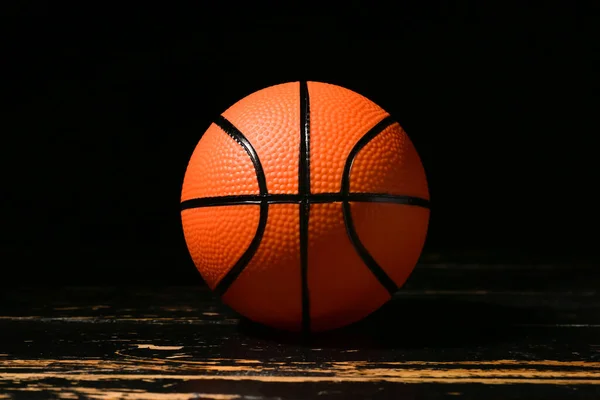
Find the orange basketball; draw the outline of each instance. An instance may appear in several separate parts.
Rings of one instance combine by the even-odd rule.
[[[182,187],[182,224],[186,242],[193,261],[207,284],[234,310],[254,321],[285,330],[310,332],[333,329],[358,321],[383,305],[407,279],[419,258],[426,237],[429,218],[429,193],[423,166],[412,143],[402,128],[387,112],[365,97],[339,86],[317,82],[291,82],[264,88],[238,101],[212,123],[199,141],[188,164]]]

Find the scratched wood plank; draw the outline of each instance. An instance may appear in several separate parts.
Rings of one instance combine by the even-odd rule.
[[[0,295],[0,398],[23,398],[100,399],[109,398],[150,399],[208,398],[217,399],[392,398],[480,398],[493,399],[600,398],[600,296],[596,271],[581,269],[575,278],[574,268],[545,266],[495,266],[481,270],[468,265],[433,264],[420,267],[403,290],[387,305],[365,320],[349,328],[308,338],[275,332],[240,318],[200,285],[181,287],[32,287],[6,288]],[[521,280],[518,286],[510,282],[510,277]]]

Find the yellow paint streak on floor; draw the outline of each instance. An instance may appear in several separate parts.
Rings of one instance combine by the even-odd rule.
[[[405,365],[469,365],[502,366],[516,366],[523,365],[546,366],[578,367],[589,368],[600,368],[600,362],[576,361],[537,360],[491,360],[487,361],[449,361],[445,362],[423,361],[390,362],[383,362],[379,364],[392,365],[396,365],[400,366]]]
[[[536,366],[540,367],[547,366],[571,368],[600,368],[600,362],[578,361],[538,360],[488,360],[486,361],[445,361],[441,362],[429,361],[396,361],[373,363],[365,361],[331,362],[326,364],[332,368],[336,368],[343,369],[355,367],[361,367],[368,368],[372,366],[379,366],[402,367],[418,365],[429,366],[494,366],[503,367],[526,366]],[[290,366],[301,366],[315,364],[310,362],[265,362],[253,359],[233,359],[215,358],[217,359],[195,360],[173,360],[183,364],[192,364],[196,365],[211,364],[218,364],[222,362],[233,362],[239,364],[272,364]],[[159,363],[162,359],[139,357],[141,356],[130,356],[120,352],[119,355],[139,359],[152,360]],[[170,361],[167,358],[163,361]]]
[[[290,370],[307,371],[307,367],[316,364],[309,362],[272,362],[253,359],[230,359],[214,358],[202,360],[183,360],[167,358],[151,358],[135,356],[131,356],[117,352],[118,355],[122,355],[125,359],[117,360],[87,359],[43,359],[39,360],[23,359],[0,359],[0,369],[26,368],[35,369],[54,367],[64,367],[75,368],[79,367],[108,368],[118,370],[134,364],[138,369],[142,363],[146,367],[153,366],[164,369],[169,367],[179,367],[190,365],[218,370],[225,367],[224,363],[233,363],[235,368],[246,369],[251,372],[257,368],[276,366],[280,368]],[[365,361],[325,362],[326,367],[315,370],[320,371],[341,371],[357,369],[382,369],[391,371],[411,369],[417,366],[430,367],[434,366],[439,367],[497,366],[499,370],[514,371],[515,367],[522,368],[529,366],[539,368],[546,366],[551,367],[586,369],[600,369],[600,362],[543,360],[531,361],[509,360],[490,360],[486,361],[449,361],[443,362],[421,361],[384,362],[374,363]],[[184,346],[158,346],[146,344],[137,344],[141,348],[160,350],[179,350]]]
[[[149,344],[135,344],[139,350],[140,349],[161,350],[179,350],[183,348],[185,346],[161,346]]]
[[[137,400],[153,400],[202,399],[225,400],[231,400],[240,399],[239,395],[232,394],[204,393],[191,392],[185,393],[154,393],[139,389],[113,388],[106,389],[106,388],[99,389],[95,388],[69,387],[55,387],[39,386],[34,384],[30,386],[22,388],[5,388],[20,392],[57,392],[57,397],[64,400],[75,399],[79,399],[83,394],[85,398],[101,400],[123,398]],[[11,399],[9,395],[0,395],[0,399]]]
[[[230,400],[239,399],[240,395],[224,394],[200,393],[189,392],[191,393],[153,393],[145,391],[129,391],[121,389],[120,390],[114,389],[110,390],[90,388],[78,388],[73,391],[74,394],[84,395],[88,398],[101,400],[108,399],[123,398],[137,400],[156,400],[201,399],[224,400]]]
[[[84,374],[62,373],[9,373],[0,375],[0,382],[4,381],[19,382],[36,381],[42,379],[56,378],[80,382],[85,381],[125,381],[148,380],[176,380],[181,381],[204,380],[219,380],[273,382],[290,383],[317,382],[375,382],[379,381],[405,383],[446,383],[450,384],[457,383],[476,383],[500,385],[505,384],[535,384],[558,385],[600,385],[600,377],[596,376],[588,379],[571,379],[567,375],[557,379],[545,379],[538,377],[525,378],[515,377],[508,377],[504,378],[491,376],[485,377],[466,376],[462,377],[444,377],[444,371],[434,370],[429,377],[416,374],[412,376],[314,376],[259,376],[237,375],[180,375],[160,374],[156,375],[146,374]]]
[[[504,360],[441,362],[412,361],[406,362],[371,363],[366,361],[330,362],[318,367],[314,363],[298,362],[281,363],[265,362],[253,359],[231,360],[212,359],[208,360],[174,360],[137,357],[127,357],[122,360],[12,360],[0,359],[0,381],[21,380],[31,381],[57,377],[70,380],[137,379],[174,379],[179,380],[202,379],[218,379],[287,382],[322,381],[371,381],[412,382],[462,382],[525,383],[546,383],[568,382],[572,384],[600,384],[600,362],[546,360],[534,361]],[[288,376],[274,376],[283,372]],[[11,372],[16,370],[28,372]]]

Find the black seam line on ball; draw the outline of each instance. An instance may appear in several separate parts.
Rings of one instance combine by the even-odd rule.
[[[181,210],[183,210],[206,207],[260,204],[264,201],[270,204],[301,204],[303,197],[296,194],[269,194],[264,196],[258,195],[238,195],[198,198],[189,199],[181,202]],[[320,193],[311,195],[306,198],[307,202],[312,204],[341,202],[345,200],[353,202],[392,203],[394,204],[416,206],[426,208],[430,208],[429,200],[422,198],[410,196],[385,194],[386,193],[349,193],[346,198],[340,193]]]
[[[341,193],[347,195],[350,191],[350,171],[357,155],[371,140],[388,127],[396,122],[390,116],[384,118],[366,133],[355,145],[350,152],[345,164],[342,176]]]
[[[430,209],[430,201],[420,197],[401,195],[396,195],[381,193],[350,193],[343,199],[352,202],[361,202],[384,203],[391,203],[405,205],[416,206]]]
[[[302,81],[300,84],[300,136],[301,134],[300,142],[298,187],[298,191],[301,196],[306,196],[310,194],[310,104],[307,81]]]
[[[240,130],[236,128],[233,124],[221,115],[216,118],[215,124],[219,126],[222,130],[235,140],[238,144],[242,146],[249,156],[254,166],[256,173],[260,194],[264,195],[268,194],[265,174],[257,154],[251,143],[247,139]]]
[[[395,122],[392,118],[388,115],[367,132],[356,144],[350,152],[346,161],[342,177],[341,188],[341,192],[344,198],[342,205],[342,211],[347,234],[354,248],[365,264],[384,288],[392,295],[399,289],[396,284],[376,261],[371,255],[361,241],[356,231],[353,220],[349,201],[350,185],[350,174],[352,166],[356,157],[363,148],[374,138],[380,133]]]
[[[348,236],[355,249],[363,261],[382,286],[392,295],[398,290],[398,286],[396,284],[378,264],[361,242],[355,229],[351,213],[350,203],[345,200],[342,204],[343,216]]]
[[[262,240],[266,226],[268,217],[268,203],[264,200],[260,205],[260,212],[259,221],[255,235],[250,244],[242,256],[238,260],[236,263],[218,283],[213,291],[218,295],[223,296],[231,285],[243,271],[254,256]]]
[[[300,217],[299,224],[300,246],[301,276],[301,292],[302,322],[301,329],[303,333],[309,333],[311,328],[310,309],[310,302],[308,282],[308,234],[309,226],[310,204],[304,199],[299,206]]]
[[[235,264],[218,283],[215,288],[215,292],[222,297],[232,284],[242,272],[251,260],[259,247],[266,227],[268,216],[268,202],[263,199],[260,204],[259,222],[254,236],[250,244],[244,253]],[[237,142],[249,155],[254,167],[261,196],[266,196],[268,193],[265,174],[258,156],[252,145],[243,134],[243,133],[224,117],[220,115],[215,122],[220,128]]]
[[[213,197],[197,198],[186,200],[181,203],[181,210],[205,207],[220,206],[224,206],[252,204],[260,204],[264,201],[270,204],[281,204],[290,203],[295,204],[300,203],[301,197],[296,194],[268,194],[264,196],[258,195],[237,195]]]
[[[300,241],[301,299],[302,317],[301,330],[305,333],[309,333],[311,324],[310,317],[310,303],[308,283],[308,229],[310,209],[310,205],[308,201],[310,194],[310,105],[308,86],[307,81],[299,81],[300,88],[299,92],[300,98],[300,139],[298,181],[298,192],[301,199],[301,203],[299,207],[299,231]]]

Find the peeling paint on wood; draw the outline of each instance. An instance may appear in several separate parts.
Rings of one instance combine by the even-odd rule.
[[[30,381],[37,381],[41,379],[60,379],[74,382],[91,381],[97,382],[118,380],[124,382],[145,380],[149,381],[160,380],[170,380],[185,381],[208,380],[247,381],[291,383],[330,382],[344,383],[365,382],[414,383],[436,383],[453,384],[478,383],[498,385],[523,384],[560,385],[600,385],[600,381],[596,375],[587,378],[580,374],[550,380],[546,378],[559,375],[549,374],[543,374],[533,377],[520,377],[509,374],[505,377],[492,374],[485,376],[478,376],[474,374],[470,376],[458,376],[448,377],[444,376],[444,371],[434,370],[415,370],[404,373],[386,376],[293,376],[259,375],[255,376],[219,374],[220,375],[162,374],[153,375],[147,374],[105,374],[75,375],[67,373],[24,374],[5,374],[0,380],[8,380],[20,383]]]
[[[149,344],[135,344],[139,350],[140,349],[161,350],[179,350],[183,348],[185,346],[160,346]]]
[[[481,394],[485,387],[494,387],[509,396],[495,396],[509,399],[515,389],[548,393],[557,398],[600,398],[600,361],[599,357],[600,295],[589,290],[582,294],[561,292],[510,293],[497,290],[413,290],[397,295],[383,311],[353,328],[319,336],[307,340],[266,330],[235,315],[208,292],[191,289],[166,289],[156,293],[146,288],[135,288],[120,296],[118,290],[63,288],[50,295],[33,291],[24,296],[18,291],[3,293],[5,300],[0,307],[0,399],[18,395],[70,399],[248,399],[318,398],[403,398],[410,399],[448,396],[467,399],[491,397]],[[403,322],[401,329],[394,328],[393,321]]]
[[[88,399],[107,400],[118,399],[122,398],[136,400],[179,400],[200,399],[223,400],[229,400],[240,399],[241,396],[233,394],[200,393],[196,392],[180,393],[160,393],[156,392],[152,393],[144,390],[122,389],[115,388],[110,390],[102,389],[75,387],[76,388],[29,387],[21,390],[23,392],[39,392],[54,393],[60,399],[79,399],[83,397]],[[10,399],[12,396],[0,394],[0,399]]]
[[[437,382],[455,383],[464,382],[480,382],[492,379],[498,384],[520,382],[536,383],[571,384],[577,380],[584,380],[587,384],[600,385],[600,362],[562,362],[554,360],[543,360],[538,362],[509,360],[493,360],[478,362],[400,362],[372,363],[364,361],[315,363],[311,365],[306,363],[272,363],[255,360],[212,360],[200,361],[159,359],[149,358],[136,360],[107,361],[103,360],[0,360],[1,380],[41,380],[51,378],[87,380],[118,379],[181,379],[185,380],[206,379],[250,380],[288,382],[307,381],[350,381]],[[10,372],[15,369],[32,371],[39,370],[42,372]],[[487,365],[492,368],[480,368]],[[96,372],[102,370],[102,374]]]

